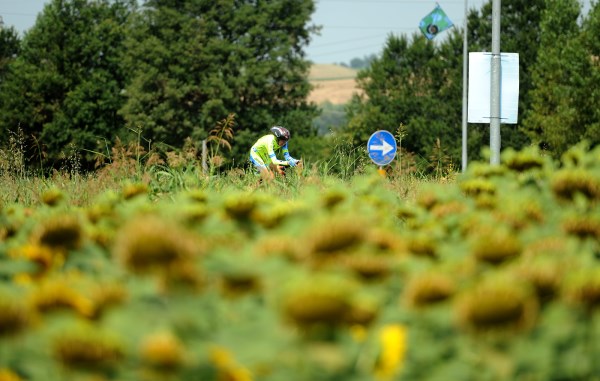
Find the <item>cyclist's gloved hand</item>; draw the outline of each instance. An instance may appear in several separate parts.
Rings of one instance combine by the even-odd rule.
[[[291,159],[287,161],[289,162],[288,163],[290,167],[296,167],[297,164],[299,160]]]

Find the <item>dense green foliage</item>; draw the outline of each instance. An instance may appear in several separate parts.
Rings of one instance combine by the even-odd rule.
[[[320,135],[325,135],[336,130],[347,123],[345,109],[344,111],[345,106],[342,104],[333,104],[329,102],[326,102],[319,105],[321,112],[321,114],[312,122]]]
[[[123,127],[123,119],[117,116],[117,110],[121,107],[123,100],[121,93],[125,80],[121,63],[126,21],[133,5],[130,0],[116,1],[100,0],[91,2],[86,0],[61,1],[55,0],[46,5],[36,24],[24,37],[21,51],[10,67],[11,73],[0,86],[0,120],[2,141],[6,141],[8,131],[22,129],[29,140],[26,145],[29,149],[28,158],[35,163],[46,162],[50,167],[60,165],[71,146],[78,150],[103,150],[107,142],[112,142]]]
[[[597,83],[600,73],[597,38],[592,36],[598,34],[598,17],[600,10],[597,5],[588,16],[581,31],[577,21],[580,5],[577,1],[558,1],[549,1],[549,6],[543,14],[541,29],[541,44],[544,48],[540,50],[532,77],[534,88],[532,92],[533,101],[523,125],[534,142],[546,145],[548,149],[557,154],[584,138],[597,143],[599,138],[598,99]]]
[[[531,143],[537,144],[558,156],[570,146],[584,139],[596,145],[600,142],[598,111],[598,41],[594,36],[598,35],[598,4],[592,4],[592,8],[582,24],[578,22],[581,7],[577,1],[537,0],[533,1],[507,0],[501,3],[501,51],[519,53],[520,77],[519,102],[519,125],[501,125],[502,148],[521,148]],[[375,129],[382,128],[393,131],[403,124],[407,129],[404,148],[422,157],[429,158],[438,148],[438,138],[442,148],[457,163],[461,153],[462,89],[462,30],[456,28],[448,31],[445,40],[429,42],[422,35],[404,36],[390,36],[380,57],[372,62],[370,67],[359,74],[359,85],[366,93],[362,96],[356,96],[348,107],[348,125],[346,131],[357,145],[363,145]],[[468,44],[470,52],[491,50],[491,21],[492,5],[490,0],[481,10],[471,10],[468,19]],[[481,158],[482,148],[487,146],[489,141],[488,125],[468,124],[468,151],[470,159]]]
[[[239,122],[231,155],[240,162],[246,162],[248,145],[275,124],[284,124],[299,135],[314,136],[310,121],[316,114],[316,107],[306,102],[310,88],[307,78],[309,66],[303,51],[314,28],[307,24],[315,7],[312,1],[281,0],[265,2],[245,1],[148,1],[138,10],[135,0],[52,0],[44,9],[35,25],[24,37],[21,52],[6,70],[10,73],[0,85],[0,141],[8,142],[8,132],[21,129],[28,140],[27,161],[46,168],[59,167],[70,147],[84,152],[84,164],[90,166],[114,144],[117,137],[128,139],[143,137],[147,142],[182,148],[184,138],[205,139],[218,121],[234,112]]]
[[[8,63],[17,55],[20,48],[20,41],[18,35],[16,31],[13,27],[9,28],[0,27],[0,83],[2,82],[5,75]]]
[[[303,47],[307,44],[311,30],[307,25],[314,8],[313,1],[280,0],[266,2],[244,1],[148,1],[145,9],[134,20],[131,29],[131,38],[127,42],[128,60],[126,65],[131,72],[129,85],[126,90],[127,101],[121,113],[132,127],[141,126],[147,139],[179,147],[184,138],[190,136],[196,140],[205,138],[207,132],[230,112],[235,113],[239,124],[232,156],[241,161],[246,159],[248,147],[272,125],[284,125],[298,135],[311,136],[310,121],[316,114],[316,108],[305,101],[310,89],[307,77],[310,64],[304,58]]]
[[[347,132],[351,134],[356,145],[365,143],[373,131],[379,129],[387,129],[395,132],[401,123],[406,125],[408,132],[404,145],[407,150],[428,157],[437,139],[441,139],[444,147],[459,147],[454,144],[460,137],[460,123],[461,107],[456,107],[459,103],[461,91],[461,83],[452,80],[451,70],[457,73],[461,70],[461,36],[453,30],[448,44],[444,45],[444,50],[438,50],[433,43],[418,35],[413,35],[410,39],[405,36],[390,36],[381,58],[374,61],[369,69],[359,72],[358,77],[359,86],[365,90],[365,96],[355,96],[349,107],[349,120]]]

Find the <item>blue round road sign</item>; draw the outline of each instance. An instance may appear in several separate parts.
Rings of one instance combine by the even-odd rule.
[[[390,163],[395,157],[397,149],[397,145],[394,136],[389,132],[385,130],[379,130],[372,134],[368,141],[367,145],[369,156],[375,164],[382,166]]]

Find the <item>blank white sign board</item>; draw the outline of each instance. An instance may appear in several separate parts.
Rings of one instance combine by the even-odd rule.
[[[490,91],[491,87],[491,62],[492,54],[485,52],[469,52],[468,99],[468,123],[490,123],[491,117]],[[519,53],[501,53],[501,57],[500,110],[501,123],[506,124],[516,124],[518,119],[519,75]]]

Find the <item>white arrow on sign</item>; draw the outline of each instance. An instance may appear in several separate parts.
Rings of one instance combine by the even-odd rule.
[[[377,145],[373,144],[368,147],[370,148],[368,149],[376,151],[374,150],[382,151],[382,155],[385,155],[394,149],[394,147],[388,143],[384,140],[383,140],[381,145]]]

